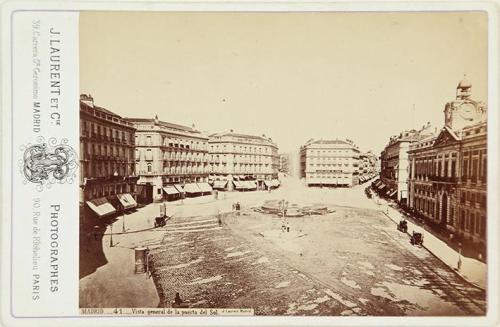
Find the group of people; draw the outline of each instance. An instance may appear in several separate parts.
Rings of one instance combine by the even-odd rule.
[[[239,215],[240,213],[241,206],[239,202],[235,202],[237,203],[233,203],[232,210],[235,211],[236,211],[236,215]]]
[[[282,226],[281,228],[282,232],[290,232],[290,226],[288,220],[284,217],[283,216],[282,222]]]

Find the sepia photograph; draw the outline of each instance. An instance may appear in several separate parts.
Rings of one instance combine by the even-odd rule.
[[[487,215],[488,147],[488,13],[479,11],[373,12],[294,12],[80,11],[79,18],[79,153],[79,308],[83,310],[117,308],[202,309],[262,316],[486,316],[488,311],[488,221],[495,218]]]

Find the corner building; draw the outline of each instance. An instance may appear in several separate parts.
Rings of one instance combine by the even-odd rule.
[[[312,139],[300,148],[300,170],[301,178],[304,178],[307,186],[325,186],[348,187],[359,184],[359,162],[360,152],[357,146],[351,140],[316,140]]]
[[[407,205],[408,197],[408,179],[409,165],[408,152],[410,145],[420,139],[432,134],[431,126],[428,124],[417,130],[402,131],[399,135],[392,136],[389,140],[389,142],[381,153],[380,158],[381,166],[380,175],[380,179],[375,186],[378,193],[383,196],[395,199],[402,205]]]
[[[435,135],[411,145],[409,151],[411,166],[409,179],[410,193],[410,206],[415,212],[438,230],[444,232],[454,234],[459,239],[466,242],[471,242],[480,252],[484,252],[486,247],[487,203],[487,111],[485,104],[471,99],[471,91],[472,85],[465,78],[457,85],[456,100],[447,103],[444,110],[445,118],[444,127]]]
[[[144,118],[125,118],[137,129],[135,137],[135,160],[139,177],[138,184],[152,187],[152,201],[158,202],[167,199],[178,199],[188,196],[196,196],[213,191],[207,183],[209,170],[208,161],[208,137],[195,128],[162,121],[156,117],[152,119]]]
[[[94,99],[89,95],[81,94],[80,99],[80,200],[82,206],[100,218],[111,215],[119,211],[125,210],[136,206],[136,185],[138,178],[135,173],[134,146],[135,129],[132,124],[126,121],[118,115],[104,108],[94,105]]]
[[[279,165],[278,146],[268,137],[264,135],[260,136],[236,133],[232,130],[228,132],[218,133],[210,135],[208,143],[209,147],[210,178],[215,188],[223,190],[242,190],[240,191],[275,188],[279,186],[278,173]]]

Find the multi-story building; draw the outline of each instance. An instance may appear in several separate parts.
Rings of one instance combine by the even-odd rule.
[[[428,136],[432,134],[432,128],[429,123],[418,130],[414,129],[402,132],[398,135],[390,137],[389,142],[381,153],[380,158],[381,165],[380,176],[380,181],[376,186],[379,193],[386,196],[393,198],[403,205],[407,205],[408,193],[408,179],[409,165],[408,152],[410,144]]]
[[[374,177],[377,173],[376,164],[378,160],[377,156],[370,151],[366,152],[361,152],[359,155],[359,165],[358,169],[359,181],[360,183],[364,183]]]
[[[300,148],[300,177],[305,179],[306,186],[352,186],[359,184],[359,158],[360,152],[357,146],[350,140],[316,140],[312,139]]]
[[[133,124],[136,129],[135,142],[135,160],[139,177],[138,184],[152,185],[153,189],[153,201],[158,201],[176,199],[186,196],[194,196],[211,192],[211,188],[208,184],[209,167],[208,162],[208,137],[194,127],[189,127],[162,121],[156,117],[152,119],[144,118],[124,118],[129,122]]]
[[[471,84],[466,80],[462,80],[457,87],[456,99],[446,104],[444,112],[445,116],[445,124],[439,133],[421,140],[411,145],[409,151],[409,156],[411,167],[409,179],[410,193],[409,205],[417,213],[440,230],[453,233],[462,239],[470,240],[484,250],[486,242],[486,193],[487,171],[487,109],[484,104],[471,99]]]
[[[209,148],[208,149],[210,156],[209,163],[210,178],[213,182],[214,188],[220,189],[237,190],[246,190],[265,189],[279,186],[278,175],[279,161],[277,145],[268,137],[264,135],[259,136],[236,133],[232,130],[228,132],[211,134],[208,141]]]
[[[83,94],[80,97],[80,184],[81,194],[80,198],[82,205],[86,204],[85,208],[90,208],[97,216],[102,217],[136,206],[136,183],[138,178],[135,173],[134,146],[135,127],[118,115],[104,108],[94,105],[93,97]]]
[[[292,162],[291,154],[289,153],[283,153],[279,154],[279,166],[278,171],[285,174],[291,174],[293,170],[292,164],[291,160]]]

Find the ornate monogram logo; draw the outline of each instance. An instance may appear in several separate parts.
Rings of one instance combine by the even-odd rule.
[[[37,137],[37,144],[30,144],[21,147],[20,151],[24,151],[23,158],[19,163],[23,174],[26,179],[24,183],[30,182],[38,184],[37,188],[40,192],[44,187],[50,188],[52,184],[72,183],[76,177],[76,169],[78,166],[76,153],[72,147],[67,144],[67,139],[62,139],[59,144],[55,138],[50,138],[46,143],[43,137]]]

